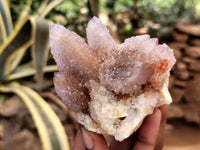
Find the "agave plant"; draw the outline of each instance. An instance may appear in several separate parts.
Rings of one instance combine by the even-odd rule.
[[[8,0],[0,0],[0,99],[4,99],[6,94],[13,93],[19,96],[23,101],[27,107],[30,112],[35,123],[41,140],[43,149],[48,150],[68,150],[69,148],[68,140],[63,127],[60,121],[54,112],[41,96],[36,92],[27,84],[20,83],[19,79],[33,75],[35,75],[37,80],[36,85],[42,85],[43,81],[43,76],[45,72],[52,72],[57,70],[57,67],[54,65],[48,65],[46,64],[49,53],[48,35],[49,25],[52,23],[44,18],[52,8],[61,3],[64,0],[52,0],[54,1],[44,0],[38,9],[33,15],[29,15],[32,0],[28,1],[26,6],[19,16],[17,21],[15,27],[13,27],[9,4]],[[32,59],[28,62],[23,62],[23,57],[30,48],[31,52]]]

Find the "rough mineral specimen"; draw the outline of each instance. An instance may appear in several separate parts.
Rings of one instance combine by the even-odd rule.
[[[115,139],[121,141],[130,136],[139,127],[143,120],[147,115],[152,113],[154,108],[164,104],[169,104],[172,100],[167,88],[168,84],[168,79],[170,70],[175,62],[175,58],[173,54],[173,50],[169,48],[166,44],[158,45],[158,39],[152,38],[148,35],[135,36],[127,39],[121,44],[116,43],[105,26],[101,22],[98,18],[94,17],[88,22],[87,33],[87,42],[77,34],[67,29],[60,25],[52,25],[50,28],[50,39],[51,51],[59,69],[59,72],[55,73],[54,82],[57,93],[62,99],[77,115],[77,120],[89,130],[99,133],[113,135]]]

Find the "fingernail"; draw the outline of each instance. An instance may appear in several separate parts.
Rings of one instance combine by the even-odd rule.
[[[89,132],[83,128],[82,129],[82,133],[85,145],[87,149],[92,149],[93,147],[93,141],[90,135],[89,136]]]

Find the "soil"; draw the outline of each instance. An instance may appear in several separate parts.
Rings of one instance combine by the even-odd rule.
[[[167,124],[166,129],[165,141],[163,150],[200,150],[200,127],[196,124],[187,124],[183,121],[185,120],[180,120],[176,119],[178,120],[173,120],[173,122],[171,124]]]

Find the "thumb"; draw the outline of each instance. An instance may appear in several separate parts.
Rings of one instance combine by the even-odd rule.
[[[139,149],[146,150],[153,150],[155,148],[156,142],[156,138],[157,140],[160,125],[161,117],[161,112],[157,107],[154,111],[154,113],[146,118],[145,119],[142,125],[138,131],[138,133],[134,148],[132,149],[135,150],[141,150]]]
[[[98,150],[108,150],[108,147],[104,138],[102,135],[95,133],[89,131],[84,128],[82,128],[82,133],[84,142],[87,149]]]

